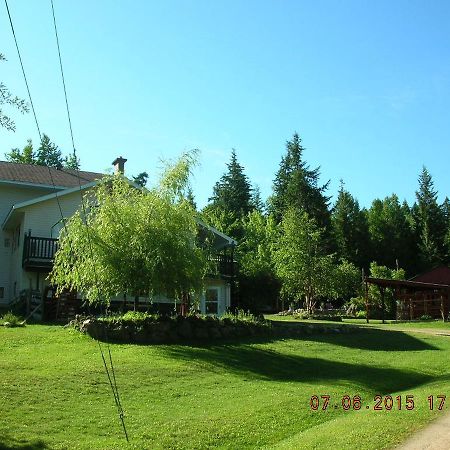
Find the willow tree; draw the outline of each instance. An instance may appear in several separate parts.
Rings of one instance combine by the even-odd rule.
[[[149,296],[162,295],[175,299],[192,292],[199,292],[208,267],[207,256],[197,239],[198,226],[192,206],[184,197],[189,185],[189,176],[196,159],[196,152],[185,153],[175,164],[168,165],[157,186],[151,189],[136,189],[122,174],[104,178],[94,189],[84,196],[84,206],[67,223],[60,237],[59,249],[55,256],[54,267],[50,275],[51,282],[57,285],[59,290],[67,289],[80,291],[91,302],[108,302],[110,298],[124,293]]]

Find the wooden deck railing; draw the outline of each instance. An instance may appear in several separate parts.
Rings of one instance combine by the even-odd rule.
[[[23,255],[22,266],[27,269],[40,268],[51,268],[56,251],[58,247],[58,239],[52,238],[33,237],[29,235],[25,235]]]

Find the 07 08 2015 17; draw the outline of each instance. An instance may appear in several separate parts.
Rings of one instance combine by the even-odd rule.
[[[310,399],[310,409],[316,411],[325,411],[331,409],[341,409],[345,411],[356,410],[371,410],[379,411],[404,410],[409,411],[413,410],[416,406],[414,395],[410,394],[406,395],[380,395],[376,394],[369,400],[363,400],[360,395],[344,395],[337,398],[333,398],[329,395],[312,395]],[[440,395],[429,395],[425,401],[430,411],[435,409],[441,411],[445,409],[446,395],[438,394]]]

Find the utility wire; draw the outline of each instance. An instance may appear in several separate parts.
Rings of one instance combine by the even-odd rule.
[[[74,157],[77,162],[76,156],[76,152],[73,132],[69,107],[67,93],[63,68],[61,55],[60,48],[59,39],[57,29],[55,14],[53,0],[51,0],[52,13],[55,33],[58,51],[59,61],[62,80],[64,91],[66,107],[69,125],[72,143]]]
[[[66,107],[69,126],[71,136],[74,159],[77,164],[76,169],[79,186],[79,190],[81,198],[83,213],[85,218],[87,217],[84,199],[82,193],[80,177],[75,145],[73,131],[70,114],[67,92],[62,61],[60,46],[53,0],[50,0],[51,4],[54,28],[58,52],[59,62],[65,98]],[[107,377],[109,381],[123,429],[127,442],[129,442],[128,434],[126,428],[123,408],[121,402],[116,380],[114,366],[111,352],[107,336],[106,337],[107,346],[109,357],[109,369],[104,355],[102,347],[98,339],[98,343],[105,369]],[[91,237],[89,229],[89,225],[86,221],[86,229],[91,257],[93,260],[93,253]],[[94,276],[97,280],[96,266],[93,266]],[[105,336],[106,334],[106,327],[105,329]]]
[[[32,99],[31,94],[28,83],[21,56],[16,35],[12,18],[9,8],[7,0],[5,0],[5,3],[10,23],[11,28],[15,43],[17,51],[21,66],[24,79],[26,85],[30,103],[32,107],[33,113],[41,144],[42,144],[42,137],[34,106]],[[55,196],[58,206],[59,211],[64,225],[64,229],[66,229],[66,221],[63,215],[61,206],[58,195],[58,191],[54,182],[53,176],[51,170],[49,166],[47,166],[52,185],[54,190]],[[71,242],[69,240],[69,246],[72,252]]]
[[[32,100],[30,91],[25,72],[24,67],[19,49],[14,28],[13,23],[8,4],[7,0],[5,0],[5,3],[13,35],[18,55],[22,70],[23,75],[28,93],[29,98],[33,113],[38,132],[41,141],[41,134],[37,118],[34,106]]]

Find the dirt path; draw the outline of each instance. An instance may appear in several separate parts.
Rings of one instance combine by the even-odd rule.
[[[446,415],[436,420],[422,430],[415,433],[405,442],[396,448],[396,450],[446,450],[450,449],[450,414],[446,414]]]

